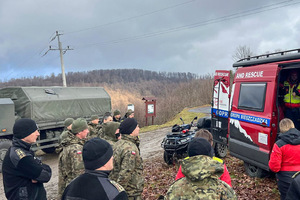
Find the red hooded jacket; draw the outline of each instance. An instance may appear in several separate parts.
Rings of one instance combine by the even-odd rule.
[[[269,163],[269,169],[276,173],[280,171],[300,171],[300,133],[297,129],[293,128],[288,131],[279,135],[279,140],[274,144],[270,158]]]

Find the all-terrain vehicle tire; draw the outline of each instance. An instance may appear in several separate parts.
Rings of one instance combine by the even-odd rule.
[[[245,172],[246,170],[247,175],[251,177],[255,177],[262,178],[268,176],[269,174],[268,172],[258,167],[253,165],[246,162],[244,162]]]
[[[165,151],[164,150],[164,155],[163,155],[165,163],[169,165],[173,164],[173,155],[168,153]]]
[[[8,139],[0,139],[0,173],[2,173],[2,164],[7,151],[8,151],[9,147],[12,145],[12,141]]]
[[[227,145],[222,144],[220,143],[216,143],[215,146],[215,151],[216,157],[223,158],[227,155],[228,148]]]

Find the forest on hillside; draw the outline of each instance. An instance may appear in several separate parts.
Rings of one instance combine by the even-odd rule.
[[[137,69],[113,69],[111,70],[97,70],[82,72],[67,72],[66,77],[68,87],[104,87],[111,97],[112,103],[112,110],[117,109],[121,110],[122,114],[125,114],[128,104],[134,104],[135,108],[135,116],[141,126],[145,126],[145,105],[141,98],[145,97],[153,97],[157,99],[157,115],[154,122],[156,124],[161,124],[171,119],[176,114],[186,107],[193,107],[211,103],[212,93],[213,79],[212,75],[208,75],[200,76],[194,73],[166,72],[159,72]],[[53,74],[49,76],[37,76],[26,78],[12,79],[6,82],[0,82],[0,88],[11,86],[62,86],[62,79],[61,74],[55,75]]]

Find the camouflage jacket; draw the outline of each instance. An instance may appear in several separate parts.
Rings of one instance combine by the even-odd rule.
[[[62,142],[62,141],[68,137],[68,132],[72,132],[71,131],[65,128],[63,132],[61,134],[59,138],[60,145]]]
[[[56,151],[55,149],[56,153],[60,153],[61,152],[63,148],[62,143],[62,141],[68,137],[68,132],[72,132],[71,131],[65,128],[63,132],[60,134],[59,141],[59,145],[56,149]]]
[[[182,172],[186,177],[179,179],[172,184],[167,193],[165,197],[166,200],[177,200],[200,199],[212,200],[219,199],[237,199],[235,193],[231,187],[226,183],[218,179],[220,175],[222,175],[224,168],[222,164],[215,160],[207,156],[201,155],[187,158],[182,163]]]
[[[58,191],[59,199],[63,193],[64,190],[69,183],[75,178],[84,172],[84,166],[82,156],[82,151],[85,140],[80,139],[70,132],[68,132],[68,137],[65,138],[62,142],[63,149],[61,153],[59,155],[59,161],[58,165],[59,173],[58,187]]]
[[[106,123],[102,123],[104,124],[101,124],[99,129],[98,130],[97,136],[102,139],[103,139],[104,135],[103,130],[103,125]]]
[[[118,183],[123,186],[127,193],[129,197],[137,196],[141,195],[144,186],[143,167],[143,162],[137,145],[137,141],[139,141],[138,137],[130,136],[132,135],[122,135],[121,140],[117,141],[114,146],[114,151],[113,155],[114,159],[114,168],[110,174],[110,178]]]
[[[99,124],[95,124],[91,122],[89,122],[88,125],[89,132],[88,136],[88,140],[89,139],[93,138],[98,137],[98,132],[100,128],[100,125]]]

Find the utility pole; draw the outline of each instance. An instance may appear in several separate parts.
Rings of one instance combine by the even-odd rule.
[[[58,42],[58,49],[53,49],[50,45],[48,50],[43,56],[47,54],[49,50],[58,50],[60,51],[60,55],[61,65],[62,75],[63,87],[67,87],[66,81],[65,70],[63,58],[63,54],[65,54],[67,50],[73,50],[75,49],[71,49],[68,45],[67,48],[63,49],[62,46],[61,42],[60,41],[60,35],[64,35],[62,34],[57,31],[56,30],[56,35],[52,38],[50,42],[54,40],[57,36]]]

